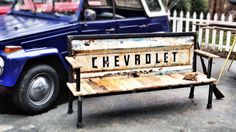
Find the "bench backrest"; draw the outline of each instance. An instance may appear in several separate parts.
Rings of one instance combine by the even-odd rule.
[[[191,33],[154,33],[150,34],[140,34],[110,35],[88,36],[68,36],[68,55],[73,57],[82,65],[81,72],[85,74],[82,77],[106,76],[112,74],[116,74],[118,75],[134,73],[139,74],[164,74],[176,72],[184,72],[192,70],[194,49],[195,41],[195,34]]]

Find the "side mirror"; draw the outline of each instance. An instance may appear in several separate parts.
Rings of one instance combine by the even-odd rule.
[[[231,4],[236,5],[236,0],[229,0],[229,1]]]
[[[86,9],[84,12],[84,17],[85,21],[94,21],[96,18],[96,12],[94,10],[90,9]]]

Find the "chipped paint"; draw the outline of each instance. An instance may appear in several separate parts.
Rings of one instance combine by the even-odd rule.
[[[135,38],[115,39],[104,39],[80,40],[74,40],[70,43],[72,43],[72,50],[77,51],[81,51],[86,50],[84,51],[95,50],[101,50],[116,49],[135,48],[154,47],[166,47],[170,46],[187,45],[192,45],[194,41],[194,37],[192,36],[185,36],[183,37],[159,37],[139,38]]]
[[[107,51],[109,53],[99,54],[99,51],[98,51],[88,55],[79,54],[74,58],[78,61],[83,65],[81,70],[83,71],[81,72],[97,72],[106,70],[107,71],[120,70],[131,69],[144,68],[161,67],[176,66],[187,65],[191,65],[190,63],[190,59],[189,50],[191,49],[180,49],[174,50],[170,48],[163,51],[158,51],[158,49],[156,48],[152,48],[148,50],[150,51],[141,51],[129,52],[133,50],[131,49],[125,49],[126,52],[118,52],[123,50],[124,49],[120,49],[116,51],[111,52]]]
[[[159,75],[175,73],[181,73],[188,72],[192,71],[192,67],[194,46],[194,36],[184,36],[182,37],[157,37],[135,38],[111,39],[71,40],[73,56],[76,60],[82,64],[81,73],[82,71],[81,78],[100,77],[121,76],[125,77],[153,75]]]

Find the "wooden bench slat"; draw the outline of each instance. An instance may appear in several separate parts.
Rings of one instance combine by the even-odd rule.
[[[72,57],[65,57],[68,62],[69,62],[73,69],[81,68],[83,66],[81,64]]]
[[[143,77],[135,79],[140,81],[139,82],[143,84],[143,87],[139,87],[135,89],[142,89],[146,87],[152,87],[154,85],[158,86],[157,87],[163,84],[163,82],[158,78],[156,77],[158,76],[152,76],[148,77]],[[146,81],[148,82],[143,82]]]
[[[155,85],[159,87],[165,85],[165,82],[160,79],[159,76],[152,76],[148,78],[151,82],[150,83],[150,84]]]
[[[83,82],[81,84],[82,87],[81,88],[86,90],[88,92],[86,93],[92,94],[96,94],[97,92],[97,91],[93,89],[90,85],[87,84],[89,83]]]
[[[96,90],[102,91],[106,90],[104,91],[117,91],[113,88],[112,90],[111,84],[106,84],[109,86],[105,86],[104,83],[103,85],[101,79],[99,78],[93,78],[88,80],[92,81],[90,82],[95,84],[93,85],[97,85]]]
[[[155,82],[150,79],[148,79],[148,77],[140,77],[136,79],[142,84],[146,86],[147,85],[151,85],[149,84],[153,83]],[[149,78],[150,78],[151,77],[149,77]]]
[[[121,91],[118,87],[118,86],[113,83],[115,81],[111,80],[102,80],[101,83],[101,85],[108,89],[108,90],[112,92]]]
[[[74,96],[79,96],[83,95],[83,93],[79,91],[76,91],[76,83],[67,83],[67,85],[69,89],[72,93]]]
[[[125,91],[128,89],[123,87],[126,87],[124,86],[126,85],[122,84],[120,79],[116,79],[114,80],[107,80],[112,88],[114,92],[115,91]]]
[[[125,80],[128,85],[127,86],[128,91],[129,90],[133,90],[140,87],[144,87],[145,86],[136,79],[138,78],[130,78],[126,80],[125,78]]]
[[[183,80],[184,76],[183,74],[172,74],[169,76],[179,81],[179,83],[183,83],[187,80]]]
[[[81,92],[77,92],[75,83],[67,83],[67,84],[74,96],[82,96],[98,94],[111,93],[117,92],[128,91],[139,90],[149,88],[160,88],[177,86],[186,85],[193,85],[205,83],[211,83],[216,81],[217,80],[213,78],[207,79],[206,75],[205,75],[201,73],[198,72],[197,81],[186,80],[182,79],[184,78],[184,74],[179,74],[181,73],[163,75],[149,76],[136,77],[136,78],[132,77],[128,78],[116,77],[104,78],[100,78],[82,79],[81,86]]]
[[[87,80],[86,83],[92,88],[97,92],[95,93],[99,93],[97,94],[101,93],[105,93],[109,90],[103,86],[99,85],[93,81],[91,80]],[[81,87],[83,87],[82,85]]]

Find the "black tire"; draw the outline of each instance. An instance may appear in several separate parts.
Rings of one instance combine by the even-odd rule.
[[[40,113],[50,108],[53,104],[58,96],[59,91],[60,87],[59,78],[57,73],[54,68],[50,66],[45,64],[40,64],[42,65],[36,65],[29,68],[23,73],[14,90],[12,95],[13,99],[13,101],[17,107],[26,112],[29,114],[35,114]]]

